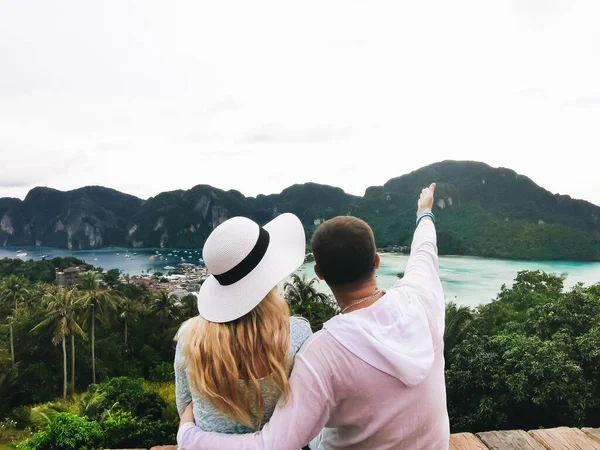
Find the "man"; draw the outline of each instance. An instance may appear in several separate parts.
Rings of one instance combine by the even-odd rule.
[[[409,449],[446,450],[449,445],[449,426],[446,405],[443,350],[444,316],[444,296],[439,277],[435,227],[432,211],[435,183],[422,191],[418,204],[417,225],[404,277],[386,292],[378,289],[375,273],[380,263],[371,229],[364,221],[351,217],[337,217],[322,224],[315,232],[312,242],[316,274],[329,285],[343,313],[325,323],[323,329],[308,339],[296,357],[290,379],[291,395],[287,403],[277,407],[269,422],[260,432],[246,435],[225,435],[204,432],[194,425],[190,407],[184,414],[178,436],[180,450],[207,449],[299,449],[311,441],[310,449],[317,450],[358,449]]]

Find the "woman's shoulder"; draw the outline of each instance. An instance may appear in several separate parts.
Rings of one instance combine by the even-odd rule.
[[[290,316],[290,338],[292,346],[293,356],[297,353],[302,345],[312,334],[312,330],[310,324],[307,320],[302,317],[298,316]]]
[[[184,348],[188,342],[191,330],[196,327],[201,326],[201,322],[198,316],[187,320],[181,324],[173,340],[176,342],[176,360],[183,358]]]
[[[175,336],[174,340],[179,343],[182,343],[186,341],[188,337],[190,329],[192,328],[194,323],[196,320],[195,316],[194,318],[189,319],[182,323],[179,328]]]
[[[293,315],[295,316],[290,316],[290,327],[293,329],[310,330],[311,328],[310,324],[307,319],[301,316],[297,316]]]

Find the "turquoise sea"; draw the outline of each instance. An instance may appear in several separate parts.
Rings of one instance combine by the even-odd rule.
[[[447,300],[473,307],[494,300],[503,283],[510,287],[519,270],[541,270],[549,273],[566,274],[565,287],[570,287],[579,282],[586,284],[594,284],[600,282],[600,262],[593,263],[549,261],[520,261],[461,256],[441,256],[440,261],[440,275]],[[404,271],[409,255],[383,254],[381,258],[381,266],[377,273],[379,287],[384,289],[392,286],[397,280],[397,273]],[[314,263],[307,263],[301,267],[300,272],[314,277]],[[330,292],[325,283],[321,282],[318,289],[324,292]]]
[[[511,285],[518,271],[523,270],[542,270],[550,273],[567,274],[565,286],[570,287],[579,282],[592,284],[600,282],[600,263],[548,261],[520,261],[458,256],[445,256],[440,258],[440,273],[447,300],[453,300],[458,303],[473,306],[491,301],[499,291],[502,284]],[[106,270],[120,268],[125,274],[136,275],[146,272],[162,271],[168,265],[175,265],[184,261],[196,264],[200,263],[201,249],[191,249],[185,250],[108,248],[89,251],[71,251],[63,249],[36,247],[0,248],[0,258],[8,257],[15,258],[18,250],[28,253],[25,259],[40,260],[44,254],[49,259],[58,256],[73,256]],[[408,255],[383,254],[381,267],[377,274],[380,288],[389,288],[396,280],[396,274],[405,269]],[[298,272],[314,276],[313,263],[305,263]],[[324,283],[319,283],[319,291],[330,292]]]

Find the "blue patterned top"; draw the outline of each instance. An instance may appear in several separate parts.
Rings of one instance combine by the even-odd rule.
[[[193,404],[193,409],[196,425],[205,431],[232,434],[252,433],[257,431],[234,421],[212,406],[209,401],[204,398],[201,393],[192,392],[188,379],[184,351],[186,335],[184,322],[179,331],[174,365],[175,371],[176,397],[177,408],[180,416],[191,401]],[[294,358],[304,342],[312,333],[309,322],[300,317],[290,317],[290,341],[292,358]],[[279,393],[273,384],[268,378],[261,378],[259,382],[264,400],[264,414],[261,426],[267,423],[271,416],[279,399]]]

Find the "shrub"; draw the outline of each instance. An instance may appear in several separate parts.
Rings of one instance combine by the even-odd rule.
[[[17,445],[16,450],[45,450],[49,448],[45,446],[49,444],[49,438],[47,432],[39,432],[30,439],[25,441]]]
[[[107,408],[106,398],[106,394],[96,389],[94,390],[90,389],[90,392],[81,399],[79,406],[80,415],[86,417],[95,418],[98,420],[103,420],[103,416],[111,412],[113,408],[117,406],[117,403]]]
[[[144,385],[147,389],[157,392],[166,403],[166,407],[163,418],[167,421],[172,420],[178,420],[179,416],[176,405],[175,385],[172,379],[168,382],[145,382]]]
[[[82,401],[80,407],[83,408],[85,404],[89,403],[92,396],[96,396],[94,408],[90,408],[86,413],[87,417],[94,420],[102,420],[101,416],[104,411],[121,411],[130,412],[133,417],[138,418],[146,418],[150,420],[157,420],[162,418],[166,403],[156,392],[145,389],[143,384],[143,380],[123,377],[109,379],[98,385],[91,386],[86,397]]]
[[[155,368],[151,370],[150,375],[150,380],[158,382],[168,382],[174,380],[174,368],[172,363],[163,362],[155,367]]]
[[[337,314],[339,310],[333,300],[329,299],[323,300],[311,300],[300,303],[291,302],[290,307],[291,313],[302,317],[309,321],[313,332],[319,331],[322,327],[322,325]]]
[[[22,429],[29,426],[33,426],[32,421],[31,407],[23,405],[18,407],[17,407],[12,410],[9,416],[12,420],[14,420],[18,429]]]
[[[4,438],[6,434],[7,435],[16,429],[17,424],[14,420],[10,419],[6,419],[2,421],[0,421],[0,438]]]
[[[28,425],[37,430],[41,430],[45,428],[58,413],[75,412],[70,410],[68,405],[61,402],[49,402],[43,404],[37,405],[30,408],[30,422]]]
[[[74,414],[70,413],[58,413],[52,419],[47,429],[34,435],[31,439],[22,443],[17,446],[17,450],[94,450],[100,448],[102,439],[102,430],[97,422],[89,421]]]
[[[108,416],[102,424],[105,434],[105,438],[104,445],[109,448],[136,447],[151,447],[158,444],[170,444],[176,441],[177,422],[167,422],[151,421],[147,419],[133,417],[130,412],[119,411]]]

